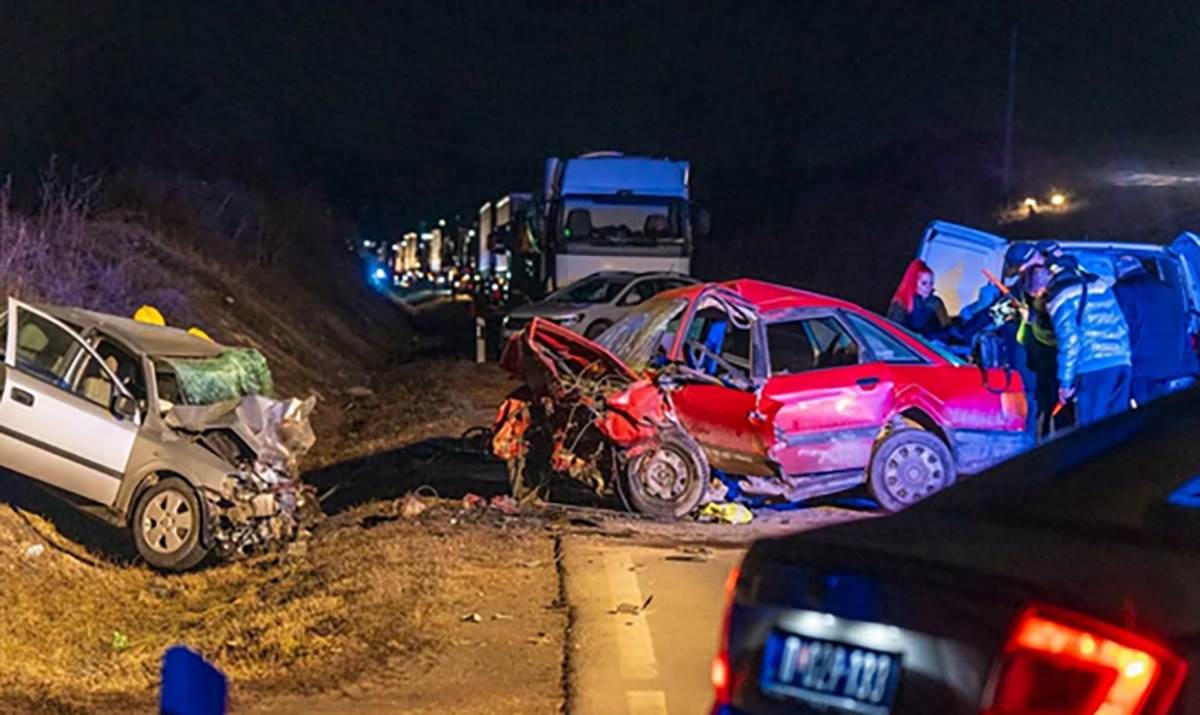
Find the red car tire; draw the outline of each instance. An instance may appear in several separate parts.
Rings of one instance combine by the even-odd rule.
[[[956,476],[953,457],[949,448],[939,437],[923,429],[907,428],[891,432],[875,447],[869,468],[868,483],[871,493],[883,509],[889,512],[900,511],[953,484]]]

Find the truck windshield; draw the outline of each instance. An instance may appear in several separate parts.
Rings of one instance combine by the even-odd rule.
[[[684,201],[671,199],[640,199],[632,197],[567,198],[564,202],[562,236],[567,243],[601,245],[641,245],[682,244],[684,240]]]

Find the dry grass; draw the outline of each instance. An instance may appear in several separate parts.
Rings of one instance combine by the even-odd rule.
[[[244,691],[319,689],[370,670],[390,653],[409,651],[423,644],[420,634],[440,571],[436,561],[413,559],[411,539],[381,541],[375,532],[358,529],[340,530],[315,543],[306,556],[265,558],[168,578],[138,566],[86,565],[50,548],[37,557],[24,556],[27,547],[44,541],[7,508],[0,512],[0,599],[5,605],[5,627],[0,630],[0,702],[39,702],[47,710],[67,710],[152,697],[157,687],[162,652],[172,644],[185,643],[213,661]],[[67,543],[48,522],[31,515],[36,527],[56,543]],[[115,633],[128,639],[128,647],[114,647]]]

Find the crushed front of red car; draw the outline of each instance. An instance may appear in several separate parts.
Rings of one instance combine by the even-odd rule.
[[[525,459],[531,450],[543,450],[550,469],[594,486],[599,491],[609,486],[612,460],[618,452],[622,459],[633,457],[653,441],[661,428],[675,422],[668,393],[649,375],[639,376],[607,349],[552,322],[535,318],[528,328],[511,339],[502,355],[501,366],[525,382],[500,405],[493,428],[493,454],[509,462]]]

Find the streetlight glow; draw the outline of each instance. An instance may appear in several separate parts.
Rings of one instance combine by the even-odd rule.
[[[1053,206],[1058,207],[1065,205],[1066,201],[1065,195],[1059,192],[1054,192],[1050,198],[1050,202]]]

